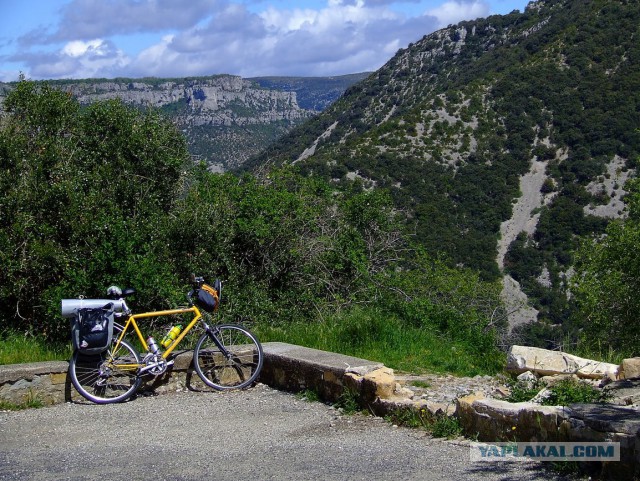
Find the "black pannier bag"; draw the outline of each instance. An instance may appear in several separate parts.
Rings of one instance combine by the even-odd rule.
[[[113,304],[108,304],[102,308],[83,308],[78,310],[75,316],[72,320],[72,340],[74,349],[84,354],[98,354],[106,350],[111,343],[113,334],[114,316]]]

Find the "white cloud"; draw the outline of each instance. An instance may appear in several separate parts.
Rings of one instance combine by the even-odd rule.
[[[21,72],[20,70],[2,69],[0,71],[0,82],[12,82],[17,81]]]
[[[72,0],[69,4],[65,5],[61,22],[54,34],[50,36],[48,40],[69,40],[80,39],[84,40],[118,34],[129,34],[139,32],[156,32],[171,29],[181,29],[191,27],[222,3],[217,0],[190,0],[186,2],[180,2],[172,0]]]
[[[438,26],[441,28],[452,24],[456,24],[461,21],[467,19],[473,19],[489,15],[490,7],[486,1],[478,0],[471,1],[459,0],[452,0],[444,3],[436,8],[428,10],[426,13],[435,17],[438,19]]]
[[[69,42],[64,46],[61,53],[64,55],[67,55],[71,57],[79,57],[84,55],[90,51],[95,53],[99,55],[106,53],[103,42],[100,38],[86,42],[78,40]]]
[[[234,0],[192,0],[186,3],[167,0],[72,0],[62,12],[62,17],[50,31],[34,29],[21,37],[21,50],[11,57],[12,62],[21,62],[27,75],[33,78],[48,78],[94,76],[105,77],[131,77],[152,76],[173,77],[226,73],[247,76],[274,75],[335,75],[379,69],[399,49],[448,24],[488,15],[488,0],[431,0],[440,5],[421,14],[407,14],[399,7],[413,2],[412,12],[427,0],[327,0],[322,7],[312,8],[306,2],[288,3],[293,7],[277,8],[280,2],[274,2],[260,10],[261,2]],[[145,34],[145,41],[127,54],[124,47],[140,33]],[[44,45],[50,52],[33,52],[34,45]]]
[[[59,51],[52,53],[45,53],[31,54],[29,58],[31,66],[30,76],[36,78],[87,78],[105,76],[105,72],[121,71],[127,67],[131,61],[124,52],[118,49],[109,41],[96,39],[87,42],[77,41],[68,42]]]
[[[361,1],[347,6],[341,2],[334,2],[320,10],[302,9],[277,10],[271,6],[259,14],[255,14],[238,5],[229,6],[211,17],[207,24],[181,32],[140,54],[133,64],[152,75],[164,76],[181,66],[184,75],[222,73],[233,73],[245,76],[272,75],[332,75],[378,69],[388,58],[385,53],[394,48],[393,53],[401,46],[419,38],[432,26],[430,18],[420,22],[413,22],[384,8],[368,8]]]

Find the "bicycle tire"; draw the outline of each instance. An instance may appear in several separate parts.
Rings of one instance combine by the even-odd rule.
[[[200,337],[194,350],[194,365],[197,373],[204,383],[210,387],[219,390],[243,389],[251,385],[258,377],[263,366],[264,358],[262,346],[256,337],[250,331],[240,326],[231,324],[215,325]],[[213,336],[222,344],[229,355],[225,355]]]
[[[117,353],[112,350],[115,345],[115,339],[113,345],[101,354],[91,355],[86,355],[76,351],[70,360],[69,371],[72,383],[77,391],[85,398],[90,401],[99,404],[115,403],[124,401],[131,397],[138,389],[142,381],[138,373],[138,368],[122,369],[117,368],[118,364],[141,364],[141,356],[127,341],[121,340]]]

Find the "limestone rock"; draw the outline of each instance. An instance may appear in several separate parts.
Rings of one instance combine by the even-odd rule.
[[[394,392],[394,396],[402,398],[412,398],[414,394],[412,390],[404,387],[399,383],[396,382],[395,385]]]
[[[610,396],[609,403],[619,405],[634,407],[640,406],[640,379],[623,379],[611,383],[607,385],[606,389]]]
[[[426,402],[425,408],[431,414],[435,416],[443,416],[441,415],[451,416],[454,414],[456,407],[451,404],[440,403],[430,402]]]
[[[362,391],[365,400],[375,401],[377,398],[384,399],[388,399],[394,396],[396,384],[394,374],[392,369],[385,367],[381,368],[366,374],[362,380]]]
[[[550,389],[544,388],[538,392],[531,400],[532,403],[541,404],[550,397],[551,393]]]
[[[515,403],[492,399],[476,399],[469,404],[468,400],[460,399],[456,413],[461,425],[466,433],[475,433],[480,441],[509,441],[520,440],[543,441],[552,441],[560,439],[559,427],[566,416],[566,412],[563,408],[552,406],[540,406],[531,402]]]
[[[530,371],[543,376],[559,374],[575,374],[581,378],[600,379],[611,373],[617,373],[618,369],[617,365],[586,359],[559,351],[552,351],[539,348],[513,345],[508,354],[506,370],[510,372],[519,373]]]
[[[458,417],[470,415],[474,412],[473,404],[477,401],[485,399],[485,394],[481,392],[477,392],[472,394],[465,396],[456,399],[456,408],[455,412]]]
[[[621,376],[626,379],[640,378],[640,357],[633,358],[628,358],[623,360],[620,366]]]
[[[548,387],[552,387],[561,382],[567,380],[578,381],[579,377],[574,374],[560,374],[562,375],[544,376],[540,380]]]
[[[502,398],[506,398],[510,396],[511,395],[511,391],[509,388],[500,386],[500,387],[495,388],[493,392],[493,397]]]
[[[517,376],[517,381],[528,388],[529,389],[533,388],[534,385],[538,378],[537,377],[533,372],[529,371],[525,371]]]

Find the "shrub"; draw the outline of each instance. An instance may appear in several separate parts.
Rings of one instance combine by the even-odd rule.
[[[600,403],[605,402],[608,398],[608,394],[605,390],[601,390],[586,381],[571,379],[564,379],[550,387],[550,395],[544,400],[542,404],[547,405],[554,405],[565,406],[576,403]]]

